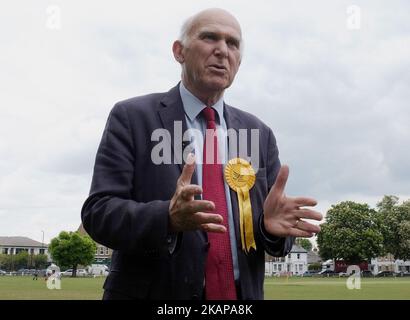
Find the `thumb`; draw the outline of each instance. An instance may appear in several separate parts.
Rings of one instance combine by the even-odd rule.
[[[189,153],[187,157],[186,162],[184,166],[181,174],[179,179],[179,183],[183,185],[187,185],[191,183],[192,176],[195,169],[195,156],[193,153]]]
[[[286,184],[288,179],[289,173],[289,168],[287,165],[283,165],[280,169],[275,182],[273,186],[273,194],[276,194],[274,195],[279,196],[283,194],[285,189]]]

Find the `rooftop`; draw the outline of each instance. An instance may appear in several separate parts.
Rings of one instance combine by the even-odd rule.
[[[1,237],[0,235],[0,246],[21,247],[47,247],[48,245],[34,240],[27,237],[16,236],[8,237]]]
[[[291,251],[289,252],[294,253],[307,253],[307,250],[306,250],[298,245],[294,244],[292,247]]]

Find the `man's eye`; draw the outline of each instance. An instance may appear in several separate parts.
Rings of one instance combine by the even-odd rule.
[[[216,40],[216,36],[211,34],[206,34],[201,38],[211,40]]]
[[[228,41],[227,43],[229,47],[239,48],[239,43],[237,41],[231,40],[233,41]]]

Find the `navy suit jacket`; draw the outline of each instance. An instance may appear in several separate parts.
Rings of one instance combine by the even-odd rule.
[[[172,151],[176,147],[173,140],[174,130],[174,121],[182,121],[183,133],[187,129],[183,105],[177,85],[166,93],[157,93],[134,98],[117,103],[111,111],[97,152],[90,194],[83,206],[81,215],[84,228],[95,241],[113,249],[112,264],[104,288],[135,299],[203,299],[204,269],[209,245],[206,232],[198,230],[170,234],[168,228],[170,200],[175,192],[176,182],[181,173],[183,164],[154,164],[151,160],[151,150],[159,142],[151,140],[151,134],[155,129],[164,128],[170,132]],[[294,237],[280,238],[272,237],[263,232],[263,203],[276,178],[280,165],[275,138],[270,128],[253,115],[225,104],[224,115],[228,129],[248,129],[248,147],[250,143],[250,129],[259,129],[259,169],[256,175],[256,181],[250,193],[253,216],[254,233],[257,249],[246,254],[242,251],[239,231],[238,204],[236,193],[231,190],[231,195],[239,262],[241,299],[263,299],[264,265],[265,251],[274,256],[285,256],[290,250],[294,242]],[[170,251],[170,244],[176,241],[175,249]],[[191,183],[197,183],[195,174]]]

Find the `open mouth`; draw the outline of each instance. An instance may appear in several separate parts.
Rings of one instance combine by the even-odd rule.
[[[210,68],[221,71],[226,71],[227,69],[224,65],[214,64],[213,64],[209,66]]]

